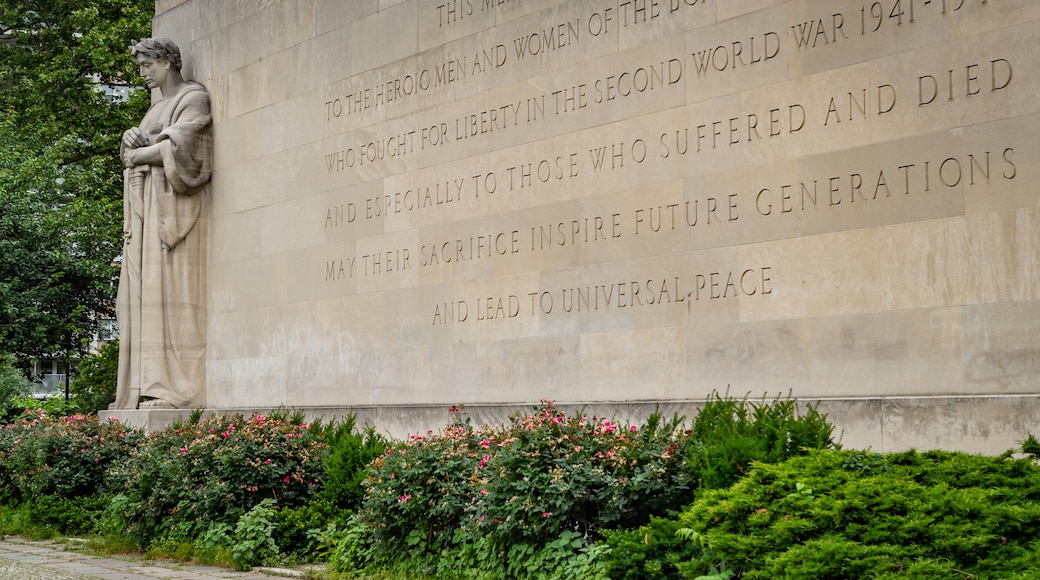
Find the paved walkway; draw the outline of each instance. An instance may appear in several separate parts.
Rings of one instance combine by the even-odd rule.
[[[133,580],[178,579],[206,580],[221,579],[263,579],[271,580],[272,576],[257,572],[240,572],[222,568],[184,564],[166,561],[146,560],[138,556],[96,556],[76,550],[74,544],[64,544],[51,541],[30,541],[23,538],[10,536],[0,539],[0,577],[4,580]]]

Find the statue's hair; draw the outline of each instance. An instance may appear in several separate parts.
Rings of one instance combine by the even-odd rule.
[[[130,47],[131,55],[136,57],[139,53],[152,58],[167,60],[175,69],[180,70],[182,64],[180,51],[178,47],[172,40],[165,38],[147,38],[138,42]]]

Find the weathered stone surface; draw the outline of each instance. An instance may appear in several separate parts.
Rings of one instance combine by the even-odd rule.
[[[212,120],[209,94],[202,85],[183,79],[180,51],[176,44],[165,38],[144,39],[131,48],[145,82],[157,98],[138,126],[124,131],[119,154],[124,166],[123,204],[124,208],[123,243],[116,313],[120,329],[118,385],[113,409],[127,409],[151,406],[162,408],[189,408],[205,405],[206,329],[206,255],[208,251],[208,223],[203,209],[212,168]]]
[[[380,1],[281,0],[226,3],[161,1],[155,31],[185,43],[186,67],[211,90],[216,143],[211,222],[207,404],[214,408],[310,407],[317,413],[354,408],[394,433],[436,427],[446,418],[437,409],[463,401],[490,419],[544,397],[637,418],[657,401],[688,410],[714,390],[819,399],[846,430],[846,442],[882,449],[941,446],[1002,451],[1035,427],[1040,365],[1040,237],[1040,5],[1030,0],[881,0],[649,0],[580,2],[496,0]]]

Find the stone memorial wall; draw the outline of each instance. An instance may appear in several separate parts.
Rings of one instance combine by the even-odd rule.
[[[158,0],[154,32],[181,44],[187,73],[210,89],[214,117],[214,170],[209,207],[207,406],[216,409],[307,407],[316,412],[351,409],[396,434],[441,426],[447,405],[459,403],[492,419],[544,397],[635,420],[656,406],[688,413],[714,390],[819,400],[845,433],[845,443],[884,449],[937,446],[1002,451],[1040,424],[1040,2],[1023,0]]]

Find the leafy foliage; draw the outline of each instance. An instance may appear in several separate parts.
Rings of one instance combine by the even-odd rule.
[[[4,353],[0,353],[0,422],[5,423],[14,418],[13,413],[20,413],[23,409],[19,409],[15,402],[15,398],[27,396],[30,391],[29,383],[23,374],[17,369],[14,356]]]
[[[119,342],[111,342],[106,344],[96,353],[85,356],[78,366],[78,374],[70,384],[70,391],[80,410],[85,413],[96,413],[107,409],[115,399],[118,376]]]
[[[147,91],[131,91],[126,100],[110,100],[101,89],[125,87],[137,77],[127,47],[131,39],[147,36],[154,7],[150,0],[51,0],[46,2],[11,0],[0,5],[0,261],[0,350],[15,354],[22,369],[34,358],[76,357],[85,353],[101,319],[112,314],[115,270],[110,263],[120,254],[121,169],[117,156],[120,133],[140,120],[150,99]]]
[[[604,576],[607,564],[615,564],[610,577],[645,578],[675,572],[680,561],[698,553],[671,530],[662,548],[650,547],[650,538],[608,530],[634,528],[676,511],[693,500],[700,487],[723,486],[749,472],[754,461],[780,459],[806,452],[808,447],[832,447],[832,428],[814,406],[801,413],[793,400],[778,398],[756,404],[715,395],[709,400],[689,431],[683,431],[683,417],[667,420],[655,413],[642,425],[620,425],[604,418],[564,414],[547,400],[530,415],[515,414],[506,426],[475,428],[459,409],[452,409],[453,421],[440,433],[413,436],[373,462],[364,502],[357,518],[349,523],[333,556],[333,567],[393,569],[397,565],[437,575],[467,574],[481,578],[540,578],[550,570],[553,578],[586,578]],[[730,573],[725,567],[716,567],[715,574]],[[604,533],[613,541],[596,543]]]
[[[1040,466],[1030,459],[1018,460],[935,451],[925,453],[909,452],[856,458],[862,453],[821,450],[777,464],[756,464],[749,476],[728,489],[709,491],[667,526],[655,522],[638,532],[656,539],[652,528],[680,526],[701,537],[692,558],[676,563],[677,572],[664,577],[694,577],[729,568],[742,579],[805,578],[914,578],[965,577],[1034,578],[1040,571],[1040,491]],[[862,468],[872,463],[889,469]]]
[[[832,436],[833,428],[812,404],[803,409],[790,397],[750,402],[746,399],[735,399],[713,393],[695,419],[691,430],[685,433],[679,449],[686,459],[685,469],[692,486],[698,490],[724,489],[753,471],[758,462],[781,462],[791,457],[808,453],[812,449],[827,449],[835,446]],[[667,519],[654,519],[649,526],[637,528],[633,526],[605,532],[607,545],[611,547],[608,566],[613,579],[679,578],[679,563],[695,554],[695,548],[683,534],[687,528]],[[700,574],[705,577],[725,577],[729,570],[722,564]],[[672,505],[677,510],[682,506]]]
[[[247,513],[240,517],[236,525],[234,535],[234,543],[232,547],[232,559],[238,569],[247,570],[253,565],[278,554],[279,548],[273,536],[275,525],[272,520],[275,513],[272,507],[275,503],[273,499],[267,498],[251,508]]]
[[[318,497],[329,502],[334,506],[344,512],[354,512],[359,508],[364,496],[363,483],[367,475],[365,468],[377,458],[383,455],[390,445],[390,441],[376,432],[374,428],[368,427],[359,433],[356,424],[356,416],[349,415],[341,421],[324,426],[325,442],[330,450],[324,457],[325,476]]]
[[[319,495],[304,505],[293,508],[283,508],[273,513],[271,520],[275,526],[272,536],[281,554],[303,562],[312,562],[323,560],[332,547],[333,539],[346,525],[353,512],[340,509],[334,505],[327,499],[321,496],[319,491]]]
[[[75,400],[66,400],[63,395],[50,395],[43,399],[39,399],[32,396],[16,397],[11,401],[9,409],[12,412],[17,411],[16,418],[21,416],[27,412],[41,412],[52,417],[64,417],[72,415],[79,414],[79,408]]]
[[[26,412],[21,419],[0,429],[0,494],[0,498],[9,502],[35,503],[48,498],[75,498],[114,492],[106,475],[108,468],[125,459],[143,438],[142,433],[111,421],[101,423],[94,417],[79,415],[56,417],[39,410]]]
[[[97,532],[97,525],[108,506],[111,496],[100,494],[82,496],[66,497],[43,496],[28,505],[29,513],[32,520],[36,525],[52,529],[58,533],[68,535],[79,535]]]
[[[713,489],[728,487],[747,474],[753,462],[775,463],[809,450],[834,447],[833,430],[826,417],[812,405],[806,405],[803,411],[794,399],[777,397],[770,401],[750,402],[746,399],[734,399],[713,393],[695,419],[690,435],[688,450],[688,459],[691,469],[699,474],[699,487]]]
[[[295,416],[258,414],[248,418],[241,416],[217,416],[191,423],[175,425],[149,436],[113,474],[120,481],[127,497],[124,514],[112,514],[115,519],[125,523],[125,532],[143,547],[164,540],[192,542],[214,524],[235,525],[242,516],[266,499],[279,508],[301,506],[311,499],[323,473],[321,458],[325,448],[317,432]]]
[[[515,414],[506,426],[474,428],[460,409],[452,409],[453,421],[439,434],[412,437],[375,461],[360,514],[351,531],[351,541],[373,542],[372,550],[358,546],[339,549],[340,556],[355,561],[401,561],[402,554],[409,554],[410,562],[438,574],[461,567],[482,578],[537,578],[551,571],[552,578],[594,577],[594,556],[604,549],[588,545],[603,527],[638,523],[686,502],[689,490],[675,436],[680,420],[664,421],[657,414],[642,427],[618,425],[607,419],[565,414],[546,400],[530,415]]]
[[[1023,453],[1030,455],[1035,458],[1040,457],[1040,443],[1032,433],[1028,433],[1026,438],[1021,443],[1021,449]]]

